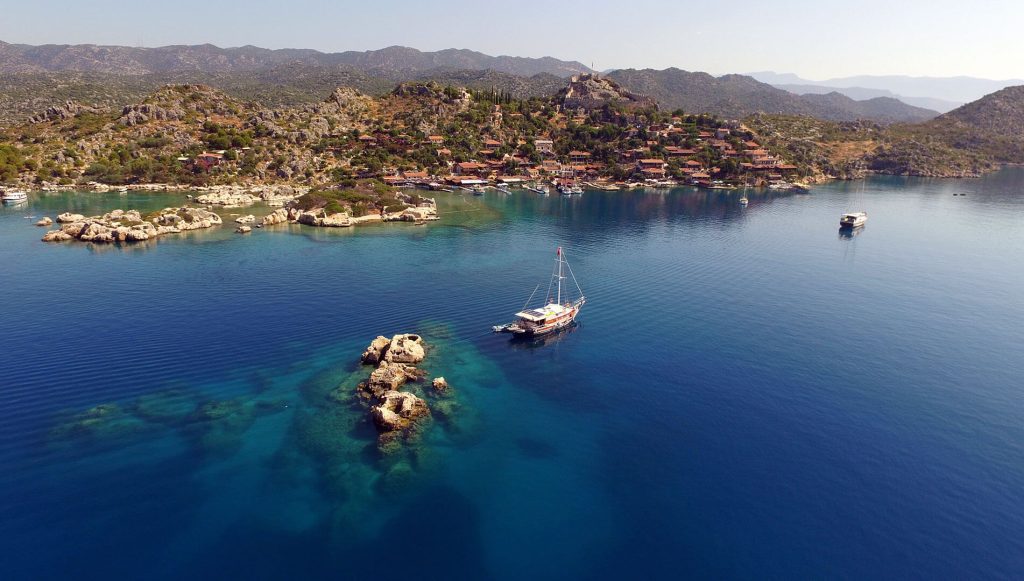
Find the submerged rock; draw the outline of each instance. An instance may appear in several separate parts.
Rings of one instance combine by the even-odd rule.
[[[114,403],[96,405],[89,409],[72,415],[52,428],[49,434],[52,440],[107,440],[118,437],[139,432],[145,427],[144,423],[127,413],[118,405]]]
[[[435,391],[440,392],[444,392],[448,390],[449,385],[444,377],[438,377],[432,380],[432,387]]]
[[[235,452],[241,447],[244,434],[257,418],[253,406],[246,406],[239,399],[208,401],[197,408],[187,419],[187,424],[184,428],[184,434],[190,438],[195,446],[204,453],[224,456]]]
[[[196,411],[198,404],[195,394],[179,389],[170,389],[141,396],[137,399],[132,407],[132,411],[139,417],[145,420],[166,425],[176,425],[182,423],[192,416]]]

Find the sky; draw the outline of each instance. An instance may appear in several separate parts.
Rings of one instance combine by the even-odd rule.
[[[1018,33],[1024,20],[1024,3],[1020,0],[976,0],[972,2],[940,0],[789,0],[661,1],[645,0],[584,2],[579,0],[488,2],[461,0],[402,1],[252,0],[176,0],[172,2],[93,0],[3,0],[0,10],[0,41],[29,44],[107,44],[149,47],[176,44],[254,45],[269,48],[310,48],[328,52],[378,49],[396,44],[426,50],[466,48],[494,55],[547,56],[579,61],[596,69],[673,67],[716,74],[762,71],[790,72],[814,80],[863,74],[894,74],[920,76],[972,76],[995,79],[1024,78],[1024,50]]]

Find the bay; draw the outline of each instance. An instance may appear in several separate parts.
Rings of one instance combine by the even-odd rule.
[[[5,578],[487,578],[1016,577],[1024,567],[1024,267],[1024,170],[1008,169],[976,181],[885,178],[815,187],[810,195],[749,192],[750,206],[738,205],[739,192],[673,191],[588,192],[580,197],[440,194],[441,223],[424,226],[397,224],[328,231],[287,224],[239,236],[226,227],[128,246],[42,243],[34,219],[68,210],[94,214],[121,206],[150,210],[185,202],[181,194],[33,194],[27,204],[0,208],[0,410],[0,566]],[[453,391],[418,441],[387,457],[377,452],[373,427],[350,395],[361,377],[358,355],[374,335],[421,332],[431,346],[426,367],[451,382]],[[537,283],[546,282],[556,246],[563,246],[588,300],[575,329],[540,343],[513,343],[489,327],[507,321]],[[836,232],[841,212],[867,210],[868,226],[849,238]]]

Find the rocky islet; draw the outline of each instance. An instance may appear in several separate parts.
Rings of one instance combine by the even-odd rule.
[[[421,382],[427,374],[415,366],[424,360],[426,356],[423,339],[418,334],[397,334],[390,338],[378,335],[361,355],[362,364],[375,366],[367,381],[360,383],[357,389],[357,397],[369,407],[369,414],[378,432],[378,447],[385,452],[391,450],[403,440],[407,440],[416,436],[420,423],[430,416],[430,409],[425,399],[409,391],[399,390],[409,382]],[[437,392],[442,390],[436,386],[443,384],[447,390],[447,384],[443,378],[437,378],[432,384]]]

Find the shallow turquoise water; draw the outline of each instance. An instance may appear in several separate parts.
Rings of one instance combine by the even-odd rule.
[[[127,247],[43,243],[29,216],[126,207],[153,209],[182,202],[184,196],[34,195],[27,206],[0,208],[0,345],[5,353],[0,391],[4,420],[0,425],[0,566],[8,578],[358,577],[514,578],[715,577],[1013,577],[1024,568],[1024,363],[1024,171],[1008,170],[979,181],[888,179],[819,187],[810,195],[754,194],[744,210],[733,195],[693,191],[590,193],[570,200],[529,194],[444,197],[442,224],[321,231],[289,225],[238,237],[228,227]],[[376,452],[373,429],[347,395],[362,376],[355,359],[373,336],[406,331],[423,332],[434,347],[425,367],[449,379],[456,395],[418,441],[392,457]],[[557,245],[563,245],[589,300],[575,329],[543,344],[516,344],[487,331],[518,309],[536,283],[545,281]],[[838,214],[861,208],[870,213],[869,224],[854,238],[837,235]],[[91,419],[81,415],[98,404],[117,404]]]

